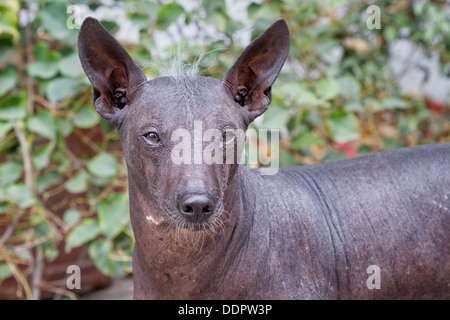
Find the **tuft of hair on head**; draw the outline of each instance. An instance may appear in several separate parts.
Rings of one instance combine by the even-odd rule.
[[[192,77],[201,75],[202,69],[207,69],[206,65],[204,62],[205,53],[203,51],[193,62],[187,61],[186,54],[186,48],[184,44],[180,44],[175,52],[170,54],[170,56],[162,62],[159,71],[159,76],[175,77],[176,78],[187,76]]]

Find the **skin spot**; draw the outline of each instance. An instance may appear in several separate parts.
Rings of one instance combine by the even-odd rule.
[[[146,220],[147,220],[154,224],[159,225],[160,222],[156,221],[153,216],[149,215],[147,217],[146,215]]]
[[[167,273],[164,273],[165,278],[166,276],[167,281],[172,282],[172,279],[170,274],[166,272]]]

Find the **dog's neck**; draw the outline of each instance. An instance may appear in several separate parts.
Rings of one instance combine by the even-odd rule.
[[[152,201],[141,190],[137,189],[132,177],[129,177],[130,209],[131,219],[136,240],[133,257],[133,263],[134,277],[138,279],[139,287],[135,288],[135,298],[151,299],[168,298],[174,298],[201,297],[203,292],[214,292],[208,287],[219,282],[225,278],[229,268],[235,261],[227,257],[237,257],[239,252],[246,240],[246,235],[249,231],[250,221],[249,217],[242,214],[243,204],[238,175],[240,170],[238,170],[228,187],[223,200],[224,205],[223,216],[220,226],[214,230],[198,231],[192,231],[173,226],[162,218],[156,204]]]

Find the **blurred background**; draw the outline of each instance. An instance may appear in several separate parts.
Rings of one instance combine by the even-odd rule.
[[[77,299],[84,293],[107,286],[115,279],[132,275],[131,258],[134,240],[129,217],[126,170],[116,129],[96,113],[92,101],[92,87],[83,72],[77,56],[77,36],[82,20],[87,16],[95,16],[121,42],[150,79],[158,76],[172,52],[179,52],[188,65],[201,56],[202,75],[220,78],[232,64],[244,47],[280,16],[288,22],[291,34],[291,48],[289,58],[273,88],[273,101],[268,111],[253,124],[254,128],[280,128],[280,166],[305,165],[356,157],[370,153],[428,143],[450,142],[450,1],[395,1],[309,1],[165,0],[99,1],[1,0],[0,8],[0,299]],[[81,289],[68,289],[68,265],[78,265],[81,271]],[[256,148],[259,141],[251,141],[247,148]]]

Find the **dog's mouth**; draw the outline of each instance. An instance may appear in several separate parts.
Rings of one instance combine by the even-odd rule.
[[[223,229],[225,224],[228,220],[228,215],[223,208],[221,201],[216,207],[212,213],[208,215],[207,219],[202,219],[199,221],[193,221],[189,218],[187,218],[185,214],[181,214],[175,207],[166,203],[163,210],[164,222],[169,226],[173,228],[187,230],[187,231],[198,232],[205,231],[213,233],[220,233]]]
[[[167,223],[176,228],[180,228],[191,231],[195,232],[202,231],[208,231],[215,230],[220,224],[220,212],[214,212],[208,219],[203,221],[197,222],[188,221],[185,217],[178,214],[174,215],[170,215],[166,221]]]
[[[200,221],[193,222],[188,219],[175,208],[172,203],[168,202],[164,203],[161,214],[161,223],[155,223],[160,230],[168,234],[172,240],[176,242],[179,246],[195,249],[193,250],[199,251],[203,248],[205,244],[210,242],[214,243],[217,236],[225,232],[230,216],[223,208],[222,202],[218,201],[213,213],[210,214],[207,219]],[[151,218],[147,218],[147,220],[151,220]]]
[[[214,223],[215,218],[210,218],[211,221],[199,222],[201,223],[184,222],[175,224],[176,227],[185,229],[191,231],[195,232],[206,231],[213,229]]]

